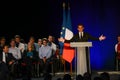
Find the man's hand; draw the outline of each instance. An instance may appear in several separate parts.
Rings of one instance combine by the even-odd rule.
[[[105,40],[107,38],[105,36],[101,35],[99,38],[100,41]]]
[[[46,62],[46,58],[44,56],[43,61],[45,64]]]
[[[65,39],[61,37],[62,38],[58,38],[59,43],[60,42],[64,42],[65,40]]]
[[[13,60],[9,62],[9,65],[13,64],[15,62]]]

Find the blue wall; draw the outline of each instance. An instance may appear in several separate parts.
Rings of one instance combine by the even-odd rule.
[[[79,23],[83,23],[85,27],[85,31],[90,33],[92,35],[98,37],[102,34],[106,36],[106,40],[102,41],[92,41],[93,43],[93,47],[90,48],[90,54],[91,68],[94,70],[115,70],[115,52],[114,47],[117,41],[117,35],[120,34],[120,17],[119,2],[103,0],[90,0],[92,1],[85,0],[83,0],[78,1],[71,1],[71,9],[72,19],[73,29],[74,33],[77,33],[77,24]]]

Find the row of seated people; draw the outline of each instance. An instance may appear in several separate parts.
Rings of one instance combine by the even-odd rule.
[[[32,45],[30,43],[27,47],[27,50],[24,50],[22,54],[22,57],[20,59],[16,59],[13,55],[8,56],[9,54],[7,53],[9,53],[11,54],[12,52],[10,53],[10,48],[8,45],[5,45],[3,48],[2,52],[0,54],[0,60],[2,64],[2,62],[6,63],[9,69],[8,69],[10,73],[14,76],[17,74],[15,73],[20,73],[21,76],[21,74],[28,77],[32,77],[33,75],[36,76],[40,76],[40,73],[44,73],[43,74],[47,73],[49,69],[49,65],[51,62],[54,63],[53,61],[55,61],[52,54],[52,50],[47,44],[48,40],[47,42],[47,39],[43,39],[42,42],[43,40],[43,46],[38,50],[41,52],[37,52],[36,49],[35,51]],[[10,43],[15,46],[15,41],[13,38]]]

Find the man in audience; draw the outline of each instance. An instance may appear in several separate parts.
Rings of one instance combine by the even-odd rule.
[[[8,73],[9,77],[10,80],[14,80],[14,62],[17,60],[13,57],[12,53],[9,53],[9,49],[8,45],[4,45],[3,47],[3,51],[4,52],[0,53],[0,62],[6,63],[5,64],[7,67],[9,71]]]
[[[120,70],[120,35],[118,35],[117,38],[117,43],[115,45],[116,59],[116,69],[119,70]]]
[[[41,69],[44,75],[47,73],[48,73],[49,65],[50,60],[51,62],[52,50],[50,46],[48,46],[48,40],[44,38],[42,41],[43,45],[43,46],[39,48],[39,52],[40,64]]]

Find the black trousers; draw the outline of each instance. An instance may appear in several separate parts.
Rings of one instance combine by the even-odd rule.
[[[47,59],[46,62],[45,64],[43,60],[43,59],[38,60],[40,61],[40,73],[46,74],[49,73],[49,67],[51,59]]]
[[[116,70],[119,71],[120,71],[120,59],[116,59]]]
[[[0,80],[10,80],[11,79],[10,76],[10,72],[7,65],[5,64],[7,63],[1,62],[0,65]]]

